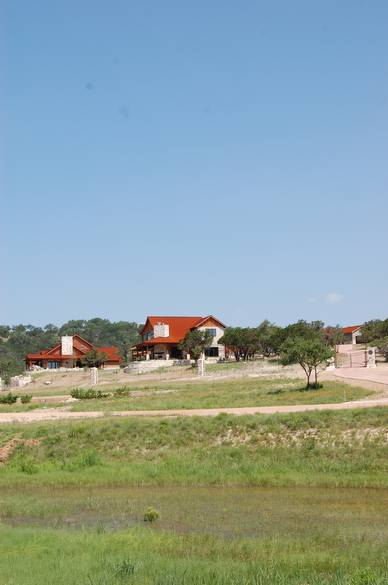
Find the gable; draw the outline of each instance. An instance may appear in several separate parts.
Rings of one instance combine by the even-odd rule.
[[[200,328],[204,327],[208,328],[212,327],[212,328],[216,327],[220,328],[225,329],[226,326],[220,321],[216,318],[214,316],[210,315],[210,316],[206,317],[199,322],[195,327],[196,328]]]
[[[80,336],[78,335],[74,335],[73,338],[73,353],[75,349],[76,350],[78,351],[77,355],[84,355],[86,354],[94,348],[93,344],[92,344],[84,339]]]

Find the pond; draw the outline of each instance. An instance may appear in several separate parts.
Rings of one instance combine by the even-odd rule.
[[[289,488],[229,488],[211,487],[185,488],[179,487],[95,488],[26,488],[2,489],[0,497],[0,520],[4,523],[15,526],[41,526],[65,529],[81,529],[107,531],[123,530],[136,526],[149,526],[144,521],[144,510],[150,505],[159,511],[160,517],[152,526],[152,530],[161,530],[180,534],[193,533],[214,535],[229,539],[245,537],[275,538],[281,534],[296,537],[312,538],[331,535],[352,536],[359,534],[361,538],[388,538],[388,489],[328,488],[305,487]]]

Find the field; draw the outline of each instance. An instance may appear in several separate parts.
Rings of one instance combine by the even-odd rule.
[[[227,406],[326,403],[363,398],[372,391],[326,379],[319,390],[305,391],[302,380],[295,377],[249,377],[241,366],[232,370],[233,376],[202,380],[158,376],[126,384],[124,388],[110,382],[105,385],[113,395],[108,398],[70,403],[61,408],[79,410],[106,410],[107,416],[100,419],[0,426],[0,585],[181,585],[388,585],[388,408],[379,408],[269,415],[159,418],[111,418],[110,410],[158,409]],[[151,506],[160,513],[154,523],[144,522],[144,511]],[[4,410],[43,407],[35,403],[28,405],[1,405]],[[57,389],[49,389],[46,407],[55,406]]]
[[[16,412],[32,410],[39,408],[63,408],[78,412],[91,411],[154,410],[209,408],[288,405],[299,404],[323,404],[343,402],[362,399],[372,394],[371,390],[333,380],[325,380],[320,389],[306,391],[304,380],[296,378],[266,378],[244,376],[240,377],[205,379],[190,379],[163,381],[157,379],[118,386],[109,386],[99,385],[98,389],[109,395],[102,399],[81,400],[76,402],[69,402],[69,394],[59,395],[53,394],[33,396],[33,402],[24,405],[19,402],[11,405],[0,404],[0,412]],[[71,392],[73,387],[69,387],[67,392]],[[18,395],[25,393],[18,391]]]

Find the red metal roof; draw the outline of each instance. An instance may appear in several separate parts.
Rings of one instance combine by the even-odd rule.
[[[118,353],[119,349],[115,346],[110,346],[112,347],[100,347],[96,348],[97,351],[105,353],[108,357],[110,362],[111,361],[115,361],[120,362],[121,359]]]
[[[148,325],[153,327],[159,323],[169,325],[169,337],[163,337],[155,338],[144,343],[148,345],[158,343],[179,343],[191,329],[198,327],[205,323],[208,319],[212,319],[224,327],[226,326],[218,319],[210,315],[206,317],[196,316],[191,317],[181,316],[148,316],[146,322],[141,331],[141,335]]]
[[[344,334],[350,334],[360,329],[361,329],[361,325],[356,325],[358,326],[352,326],[344,327],[342,331],[343,331]]]
[[[68,356],[63,356],[61,352],[61,344],[57,344],[53,348],[44,350],[35,354],[31,353],[26,355],[26,360],[51,360],[64,361],[70,359],[79,359],[89,351],[95,349],[100,352],[104,352],[108,357],[108,361],[112,361],[120,363],[121,359],[118,353],[118,349],[116,346],[106,347],[95,347],[77,334],[73,336],[73,354]],[[85,344],[80,347],[79,340]],[[74,341],[78,341],[78,343],[74,345]]]

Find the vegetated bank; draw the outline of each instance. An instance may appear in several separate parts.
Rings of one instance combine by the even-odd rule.
[[[279,485],[388,486],[388,408],[374,408],[369,410],[327,411],[265,416],[261,415],[246,416],[220,415],[214,418],[200,417],[107,419],[5,426],[0,428],[0,444],[5,445],[15,436],[34,440],[34,444],[19,443],[1,470],[0,485],[24,484],[28,477],[29,484],[63,485],[80,484],[118,485]]]

